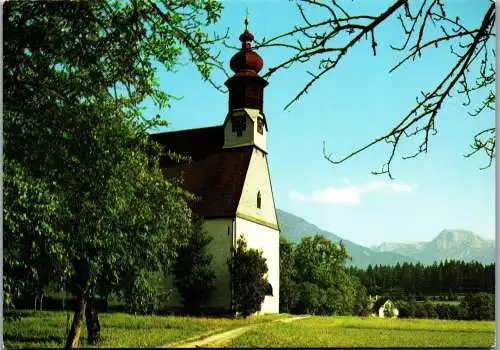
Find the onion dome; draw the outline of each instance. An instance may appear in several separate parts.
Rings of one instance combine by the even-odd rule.
[[[230,67],[235,73],[239,73],[256,74],[262,69],[263,65],[263,60],[256,52],[252,50],[251,41],[253,41],[254,37],[247,29],[248,23],[248,19],[245,19],[245,31],[241,34],[239,38],[242,43],[241,50],[236,53],[230,60]]]

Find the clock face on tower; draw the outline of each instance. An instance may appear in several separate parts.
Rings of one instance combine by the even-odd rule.
[[[242,115],[237,115],[239,116],[233,116],[231,119],[232,127],[232,131],[237,133],[238,136],[242,136],[243,131],[246,130],[246,116]]]

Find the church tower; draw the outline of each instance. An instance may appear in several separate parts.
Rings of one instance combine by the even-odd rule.
[[[258,75],[263,66],[263,60],[252,48],[251,43],[255,37],[248,30],[248,19],[245,19],[245,31],[240,35],[241,49],[230,59],[230,68],[236,73],[224,83],[229,89],[229,96],[228,113],[224,123],[224,148],[230,148],[253,145],[267,153],[266,143],[267,129],[267,125],[263,109],[263,91],[268,82]]]
[[[225,83],[229,91],[228,111],[223,124],[216,126],[155,134],[151,136],[168,150],[190,156],[193,161],[181,164],[163,160],[163,173],[168,178],[182,177],[185,189],[197,196],[200,200],[193,204],[193,212],[203,218],[203,229],[213,238],[207,248],[213,255],[212,265],[216,278],[216,289],[202,307],[208,312],[226,313],[234,311],[233,287],[228,262],[232,255],[231,248],[236,246],[238,240],[241,236],[246,240],[248,248],[257,249],[261,251],[268,268],[266,279],[269,285],[260,309],[260,313],[279,313],[279,229],[269,169],[266,139],[268,130],[263,108],[263,90],[268,85],[267,81],[258,75],[263,66],[263,60],[252,48],[253,35],[247,30],[248,20],[245,20],[245,31],[240,35],[241,47],[230,60],[230,66],[234,73]],[[182,307],[182,298],[174,287],[174,283],[171,278],[168,283],[175,291],[167,304],[173,309]]]

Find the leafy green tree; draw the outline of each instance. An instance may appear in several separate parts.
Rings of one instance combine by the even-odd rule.
[[[355,288],[354,288],[356,292],[355,297],[353,304],[353,314],[361,316],[368,316],[371,311],[370,305],[371,306],[366,287],[356,278],[355,282]]]
[[[325,291],[319,288],[316,284],[308,282],[304,282],[299,284],[298,283],[299,299],[296,304],[295,309],[295,313],[304,314],[320,314],[324,313],[324,307]]]
[[[215,282],[216,276],[211,264],[213,256],[207,252],[207,246],[213,240],[202,227],[203,221],[200,219],[196,219],[194,223],[186,244],[179,248],[178,254],[175,262],[173,268],[174,281],[177,289],[182,298],[185,309],[190,313],[198,311],[200,306],[207,301],[210,295],[215,289]]]
[[[309,300],[300,300],[297,304],[302,313],[307,309],[315,313],[328,314],[349,314],[353,312],[357,296],[357,286],[360,284],[357,278],[349,274],[344,262],[350,258],[345,247],[342,242],[335,244],[320,234],[313,237],[304,237],[295,249],[294,258],[294,263],[296,272],[295,279],[296,284],[302,284],[302,292],[300,295],[300,299],[307,297]],[[310,283],[318,288],[318,293],[309,285],[303,285],[305,283]]]
[[[160,271],[173,261],[177,247],[185,242],[190,224],[189,196],[178,186],[165,180],[158,164],[160,149],[150,141],[147,130],[156,125],[165,124],[160,118],[142,115],[142,104],[147,98],[160,108],[168,106],[171,95],[160,90],[156,72],[158,65],[173,71],[185,51],[205,79],[210,79],[210,70],[220,64],[208,50],[217,37],[209,37],[204,30],[219,18],[222,5],[216,1],[199,2],[100,1],[92,0],[84,2],[17,1],[5,3],[3,7],[4,29],[3,64],[4,94],[4,147],[6,164],[13,167],[6,176],[7,192],[15,193],[19,189],[35,199],[33,206],[25,200],[17,201],[15,195],[9,195],[5,200],[4,215],[12,218],[5,232],[6,241],[21,232],[32,240],[33,251],[39,252],[29,259],[29,251],[14,248],[9,251],[9,264],[19,271],[37,271],[30,276],[40,285],[53,281],[62,281],[77,299],[72,325],[65,347],[77,347],[87,303],[92,300],[97,290],[114,291],[125,281],[140,276],[142,270]],[[33,218],[23,218],[22,225],[16,227],[15,221],[34,206],[38,206]],[[15,286],[18,272],[4,277],[9,286]],[[14,242],[18,247],[26,243],[24,238]],[[55,265],[45,262],[46,254]],[[89,334],[89,341],[98,338]]]
[[[476,320],[495,320],[495,295],[488,293],[481,292],[479,293],[471,293],[466,295],[462,300],[460,304],[465,310],[465,314],[467,319]]]
[[[440,76],[436,76],[431,87],[423,87],[414,106],[401,116],[400,120],[385,133],[361,146],[343,157],[335,158],[324,149],[324,157],[333,164],[339,164],[370,148],[386,142],[392,146],[387,161],[375,174],[385,173],[392,178],[391,165],[401,143],[407,137],[417,139],[416,148],[402,158],[411,158],[427,152],[431,137],[437,133],[436,127],[440,113],[452,96],[461,96],[463,105],[472,107],[464,115],[487,117],[491,125],[473,135],[469,156],[479,152],[485,154],[488,168],[495,157],[495,70],[495,1],[481,2],[482,9],[477,16],[463,20],[465,8],[456,7],[454,2],[424,0],[420,1],[398,0],[385,3],[379,9],[368,11],[356,3],[351,6],[349,1],[296,0],[298,22],[291,28],[259,43],[260,47],[279,47],[288,50],[282,60],[269,68],[264,77],[269,77],[279,71],[304,64],[313,64],[307,70],[307,79],[302,88],[286,106],[286,109],[309,91],[316,82],[331,73],[349,57],[349,52],[358,49],[365,50],[368,55],[390,48],[403,56],[392,66],[391,72],[437,51],[451,51],[449,65]],[[391,22],[395,25],[394,33],[400,37],[390,45],[380,45],[380,29]],[[390,39],[384,38],[384,43]]]
[[[167,300],[170,294],[163,285],[165,273],[161,270],[155,271],[149,271],[149,269],[144,268],[134,272],[134,275],[127,279],[123,280],[123,283],[120,287],[122,298],[124,302],[126,311],[135,314],[153,314],[157,312],[163,302]]]
[[[67,272],[64,267],[68,264],[64,250],[65,236],[61,226],[63,218],[68,214],[57,195],[50,192],[47,185],[42,181],[31,177],[27,171],[14,160],[5,159],[3,166],[4,174],[4,208],[3,212],[4,244],[3,270],[4,274],[3,287],[4,296],[3,301],[6,308],[14,307],[14,300],[24,295],[30,294],[39,295],[51,281],[58,282]],[[50,270],[45,268],[47,265],[51,266]],[[40,261],[45,261],[42,267]]]
[[[284,238],[280,237],[280,292],[279,303],[280,312],[285,313],[289,313],[294,309],[299,297],[297,286],[294,279],[295,279],[294,248],[294,244],[288,241]]]
[[[337,244],[332,242],[322,235],[316,235],[313,237],[304,237],[295,249],[295,257],[296,275],[297,281],[304,282],[309,282],[317,285],[321,288],[326,288],[332,286],[340,286],[345,273],[345,261],[350,258],[345,247],[341,241]]]
[[[247,248],[247,243],[244,237],[241,235],[237,242],[237,247],[232,249],[232,256],[229,263],[232,284],[234,312],[241,313],[244,318],[254,313],[261,310],[261,306],[269,287],[269,283],[265,277],[268,271],[266,260],[263,256],[261,251],[255,249]]]

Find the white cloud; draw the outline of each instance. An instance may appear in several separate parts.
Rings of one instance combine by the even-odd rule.
[[[303,195],[292,190],[289,195],[291,199],[299,201],[307,201],[307,200],[304,195]]]
[[[341,187],[330,187],[315,191],[309,196],[300,193],[294,190],[290,191],[289,195],[290,199],[298,201],[320,203],[338,204],[357,205],[361,200],[362,196],[368,193],[384,190],[388,190],[399,193],[410,193],[415,186],[412,186],[405,183],[384,181],[374,181],[361,185],[353,185]]]

